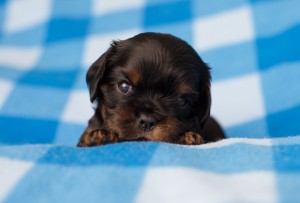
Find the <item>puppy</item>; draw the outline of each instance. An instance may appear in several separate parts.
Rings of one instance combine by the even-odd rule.
[[[101,145],[111,143],[127,141],[158,141],[181,144],[193,145],[220,140],[225,137],[221,128],[215,120],[210,117],[211,96],[210,91],[210,69],[202,60],[193,48],[184,41],[172,35],[157,33],[143,33],[126,40],[113,42],[108,50],[92,64],[87,73],[86,78],[90,94],[90,99],[95,105],[95,114],[89,121],[88,126],[81,137],[77,146],[81,147]]]

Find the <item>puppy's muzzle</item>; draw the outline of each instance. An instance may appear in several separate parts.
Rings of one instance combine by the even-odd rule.
[[[148,131],[152,130],[155,126],[157,122],[157,120],[150,116],[143,114],[142,114],[138,120],[138,124],[139,128],[143,130],[144,131]]]

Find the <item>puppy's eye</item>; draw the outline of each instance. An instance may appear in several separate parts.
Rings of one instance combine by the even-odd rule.
[[[123,82],[119,82],[117,85],[117,88],[120,93],[124,94],[128,95],[127,94],[131,93],[132,89],[132,87],[128,82],[124,81],[121,81]]]
[[[187,104],[187,99],[184,97],[180,97],[179,99],[178,97],[177,103],[179,106],[183,106]]]

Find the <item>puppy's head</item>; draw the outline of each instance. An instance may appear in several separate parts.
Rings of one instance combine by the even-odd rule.
[[[90,68],[87,74],[87,81],[89,88],[91,101],[96,103],[96,114],[103,128],[107,129],[116,133],[120,140],[148,140],[174,142],[185,132],[192,131],[200,134],[210,113],[211,96],[210,95],[210,75],[209,68],[201,59],[193,48],[184,41],[171,35],[154,33],[143,33],[123,41],[114,41],[111,46]]]

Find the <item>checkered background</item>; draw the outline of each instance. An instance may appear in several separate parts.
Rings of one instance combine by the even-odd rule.
[[[300,128],[300,24],[299,1],[262,1],[248,0],[213,1],[209,2],[200,0],[116,0],[112,1],[96,0],[63,1],[59,0],[28,0],[24,1],[13,0],[9,1],[0,1],[0,118],[1,129],[0,143],[10,144],[33,143],[52,143],[68,145],[74,145],[81,134],[89,118],[93,114],[85,82],[85,75],[88,68],[107,48],[112,39],[125,39],[141,32],[150,31],[171,33],[185,40],[192,45],[212,68],[213,83],[212,90],[213,102],[212,113],[224,126],[229,137],[279,137],[300,134]]]
[[[0,202],[190,202],[300,202],[299,189],[300,185],[300,84],[300,0],[294,0],[81,0],[0,0]],[[74,147],[93,112],[85,82],[85,75],[91,63],[107,50],[112,39],[124,39],[145,31],[171,33],[185,40],[192,45],[212,68],[212,94],[213,100],[212,113],[224,127],[229,139],[215,143],[191,147],[149,142],[130,142],[91,148],[78,148]]]

